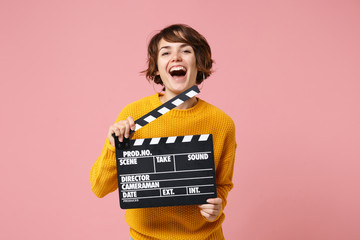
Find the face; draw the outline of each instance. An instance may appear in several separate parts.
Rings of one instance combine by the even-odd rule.
[[[165,94],[171,96],[177,95],[178,94],[192,86],[196,83],[197,70],[195,53],[192,47],[186,43],[176,42],[168,42],[162,38],[159,44],[158,49],[159,49],[157,62],[158,70],[157,74],[160,75],[161,78],[165,87]]]

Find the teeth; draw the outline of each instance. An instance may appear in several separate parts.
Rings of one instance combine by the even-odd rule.
[[[187,69],[182,66],[174,66],[176,67],[172,67],[169,72],[182,70],[185,71],[187,71],[185,70]]]

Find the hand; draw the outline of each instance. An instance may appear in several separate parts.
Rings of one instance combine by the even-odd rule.
[[[206,219],[210,221],[214,221],[218,216],[221,212],[222,206],[222,199],[220,198],[213,198],[211,199],[207,199],[207,202],[208,204],[199,205],[200,211],[200,212]]]
[[[111,146],[115,147],[114,140],[112,135],[114,132],[116,136],[118,136],[119,141],[122,142],[123,142],[124,137],[127,138],[129,138],[130,134],[130,129],[133,130],[135,130],[135,124],[133,119],[130,115],[126,120],[119,121],[119,122],[114,124],[110,126],[108,134],[108,138],[110,142]]]

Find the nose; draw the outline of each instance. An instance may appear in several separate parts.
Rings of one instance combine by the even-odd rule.
[[[182,59],[180,53],[176,52],[177,53],[174,53],[172,60],[172,61],[179,62],[177,61],[182,61]]]

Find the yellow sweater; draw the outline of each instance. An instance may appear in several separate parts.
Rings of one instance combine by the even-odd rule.
[[[215,168],[216,174],[217,194],[223,201],[222,209],[224,209],[228,192],[232,189],[233,185],[232,179],[236,146],[235,137],[235,128],[232,119],[222,111],[214,106],[198,98],[197,104],[193,107],[185,110],[174,109],[135,132],[132,139],[175,136],[209,134],[213,134]],[[157,239],[164,240],[219,240],[224,239],[222,231],[221,225],[225,217],[223,211],[215,221],[211,222],[205,219],[200,213],[199,207],[195,205],[190,206],[160,207],[153,208],[133,209],[126,210],[125,218],[130,228],[130,235],[136,240],[153,240]],[[90,179],[92,190],[98,197],[103,197],[109,193],[118,189],[116,163],[115,150],[110,144],[107,138],[100,156],[92,167],[90,174]],[[123,120],[131,115],[136,120],[162,104],[159,99],[159,95],[156,94],[137,101],[125,107],[121,112],[116,121]]]

